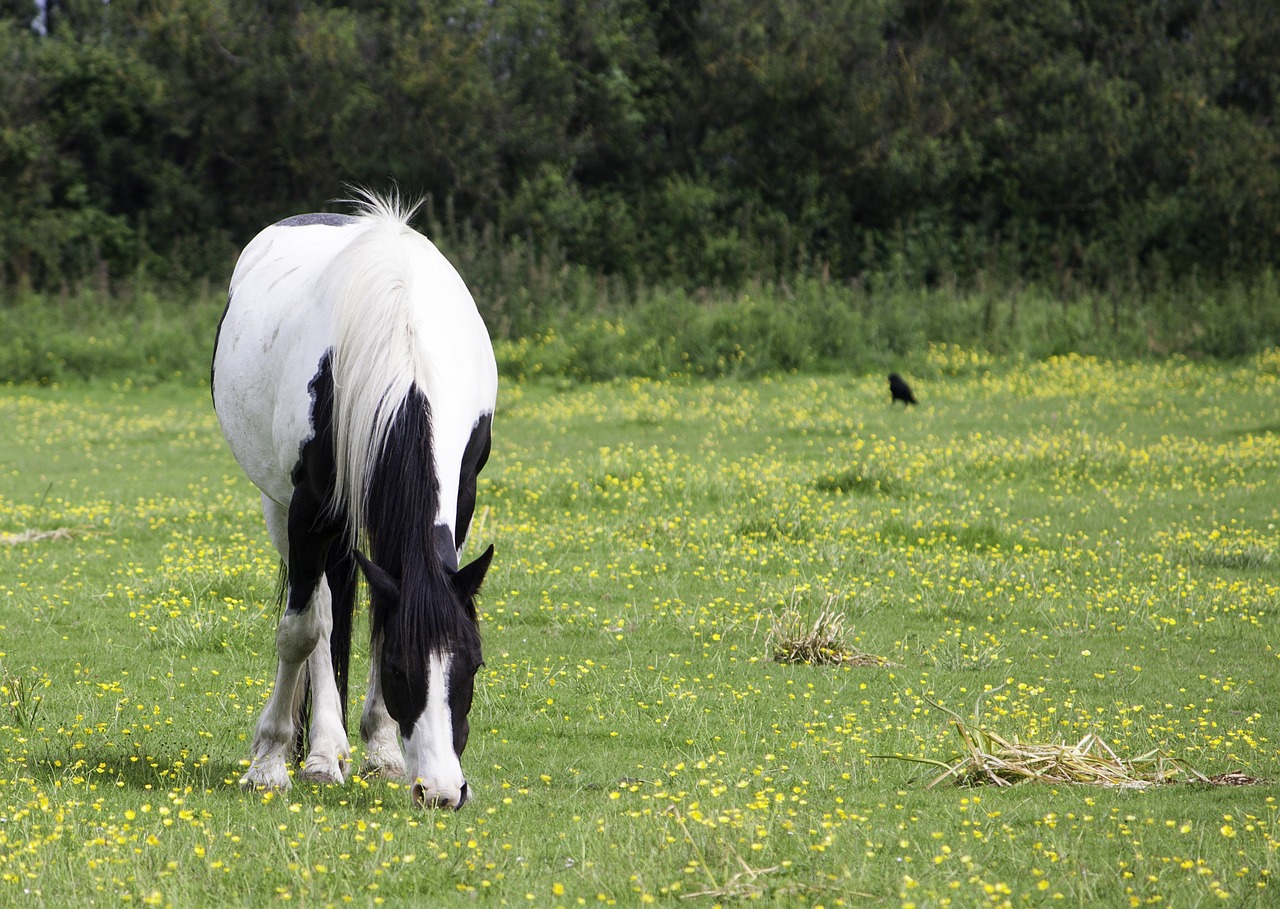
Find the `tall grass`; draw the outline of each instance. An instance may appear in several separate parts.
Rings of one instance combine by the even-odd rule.
[[[0,300],[0,382],[51,384],[94,378],[127,378],[141,385],[175,379],[193,381],[208,378],[213,339],[225,299],[204,287],[193,290],[163,293],[152,289],[115,293],[85,288],[51,295],[19,290]]]
[[[1103,292],[1076,286],[1052,289],[1021,284],[1014,279],[966,287],[949,284],[924,288],[889,270],[854,283],[831,281],[818,270],[786,281],[751,281],[739,289],[663,287],[591,272],[531,243],[500,243],[492,232],[476,232],[427,211],[426,228],[466,278],[495,340],[503,373],[515,377],[554,376],[577,380],[666,375],[747,376],[784,371],[872,370],[916,365],[932,342],[1033,359],[1073,352],[1129,359],[1172,355],[1239,358],[1280,343],[1280,278],[1271,269],[1255,277],[1207,286],[1193,279],[1176,283],[1151,279]],[[19,289],[0,294],[0,381],[50,383],[94,377],[129,378],[145,384],[176,377],[197,381],[206,377],[214,333],[225,299],[222,287],[161,289],[142,281],[119,287],[93,286],[48,295]]]

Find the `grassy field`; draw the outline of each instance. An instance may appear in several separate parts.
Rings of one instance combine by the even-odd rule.
[[[286,794],[242,794],[237,787],[254,721],[272,677],[276,566],[251,488],[225,451],[205,390],[183,384],[0,389],[0,534],[0,904],[29,906],[286,904],[711,905],[747,898],[809,906],[1275,905],[1280,878],[1280,728],[1280,352],[1229,365],[1174,360],[1132,366],[1076,357],[1021,363],[936,347],[912,376],[922,406],[890,408],[883,376],[788,376],[750,380],[505,384],[473,540],[499,549],[482,604],[486,651],[465,762],[475,798],[460,814],[412,812],[403,786],[359,777],[335,789],[300,783]],[[1073,746],[1092,734],[1119,758],[1155,760],[1175,783],[1119,788],[1035,781],[1016,786],[930,784],[944,765],[963,757],[958,716],[972,740]],[[886,659],[884,665],[787,665],[772,660],[774,618],[793,608],[809,623],[827,608],[843,616],[847,648]],[[1255,784],[1217,787],[1198,780],[1236,770]]]

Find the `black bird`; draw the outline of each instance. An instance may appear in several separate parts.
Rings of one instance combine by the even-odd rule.
[[[891,395],[891,405],[900,400],[904,402],[904,406],[909,406],[918,403],[910,387],[904,379],[896,373],[890,373],[888,379]]]

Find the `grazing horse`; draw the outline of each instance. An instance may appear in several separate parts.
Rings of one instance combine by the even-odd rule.
[[[309,752],[300,774],[308,779],[341,784],[350,768],[346,721],[347,676],[358,565],[368,581],[371,605],[371,669],[360,729],[367,750],[363,771],[408,780],[412,801],[418,806],[462,807],[469,795],[460,759],[467,742],[475,674],[482,661],[474,598],[492,558],[493,546],[463,568],[458,565],[475,506],[477,475],[488,459],[497,385],[496,365],[488,333],[461,278],[434,245],[407,225],[413,211],[395,199],[362,193],[354,215],[308,214],[282,220],[258,233],[239,257],[216,341],[211,382],[215,410],[234,457],[261,492],[263,516],[286,571],[285,608],[276,633],[278,665],[274,686],[256,726],[244,788],[288,789],[288,758],[301,740],[304,706],[310,694]]]

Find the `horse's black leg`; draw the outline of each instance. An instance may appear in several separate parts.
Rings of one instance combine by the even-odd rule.
[[[333,627],[330,637],[330,649],[335,681],[342,709],[342,718],[344,729],[347,724],[346,712],[347,708],[350,653],[357,582],[357,567],[352,547],[341,538],[332,544],[326,574],[331,594],[332,605]]]
[[[289,577],[286,604],[276,635],[278,665],[274,688],[259,720],[254,739],[251,766],[241,782],[246,787],[288,789],[287,757],[294,743],[298,718],[307,689],[304,667],[308,668],[312,689],[310,751],[302,772],[304,777],[327,782],[342,782],[350,750],[343,722],[343,706],[334,677],[334,668],[329,643],[334,624],[332,595],[326,574],[331,546],[341,534],[342,523],[324,514],[322,499],[305,479],[301,477],[285,516],[277,503],[264,502],[264,511],[273,536],[286,559]],[[287,528],[285,535],[279,532],[282,522]],[[280,537],[287,537],[282,547]]]

